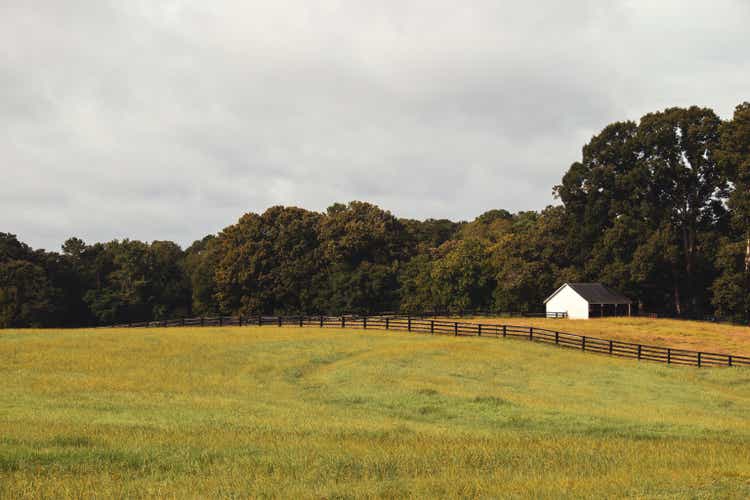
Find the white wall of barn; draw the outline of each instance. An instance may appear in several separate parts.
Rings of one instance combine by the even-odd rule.
[[[587,301],[566,284],[560,291],[546,303],[546,309],[547,313],[562,312],[567,312],[569,319],[589,319],[589,305]]]

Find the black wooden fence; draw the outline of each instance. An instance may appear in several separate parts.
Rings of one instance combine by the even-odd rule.
[[[111,326],[128,328],[145,327],[214,326],[284,326],[392,330],[439,335],[468,336],[523,339],[529,341],[556,345],[562,347],[626,358],[659,362],[669,364],[703,367],[750,367],[750,357],[688,350],[610,340],[529,326],[471,323],[398,315],[363,316],[359,315],[327,316],[227,316],[186,318],[158,321],[125,323]]]
[[[478,310],[436,311],[438,310],[428,311],[412,312],[411,314],[403,313],[380,313],[374,314],[379,316],[386,315],[393,315],[406,317],[409,316],[414,318],[441,317],[486,317],[497,318],[501,317],[538,318],[563,319],[568,317],[567,312],[516,312],[510,311],[506,312],[500,311],[495,311],[476,309]]]

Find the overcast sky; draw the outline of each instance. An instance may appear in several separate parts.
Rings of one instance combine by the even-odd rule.
[[[57,250],[64,239],[75,235],[91,242],[127,237],[144,240],[171,239],[183,245],[235,222],[244,213],[283,203],[321,211],[335,201],[368,200],[402,217],[470,219],[493,207],[516,210],[541,209],[553,202],[551,190],[591,136],[607,124],[671,106],[703,105],[729,119],[735,105],[750,98],[750,4],[747,0],[447,2],[437,1],[152,1],[0,0],[0,232],[12,232],[33,246]]]

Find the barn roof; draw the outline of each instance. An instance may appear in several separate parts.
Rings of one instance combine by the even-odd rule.
[[[565,283],[544,301],[545,304],[550,300],[561,290],[566,286],[570,287],[590,304],[630,304],[633,302],[623,295],[607,287],[601,283]]]

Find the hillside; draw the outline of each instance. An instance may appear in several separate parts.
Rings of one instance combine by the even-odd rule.
[[[547,498],[616,497],[750,497],[750,372],[743,369],[697,369],[636,362],[501,339],[435,337],[395,332],[245,327],[241,328],[21,331],[0,331],[0,497],[81,496],[196,496],[215,495],[300,497],[407,496],[507,496]]]
[[[690,350],[741,355],[750,355],[750,327],[708,322],[666,319],[654,319],[639,317],[598,318],[586,320],[527,318],[491,318],[477,317],[473,318],[455,317],[457,321],[491,324],[514,324],[539,327],[595,337]]]

